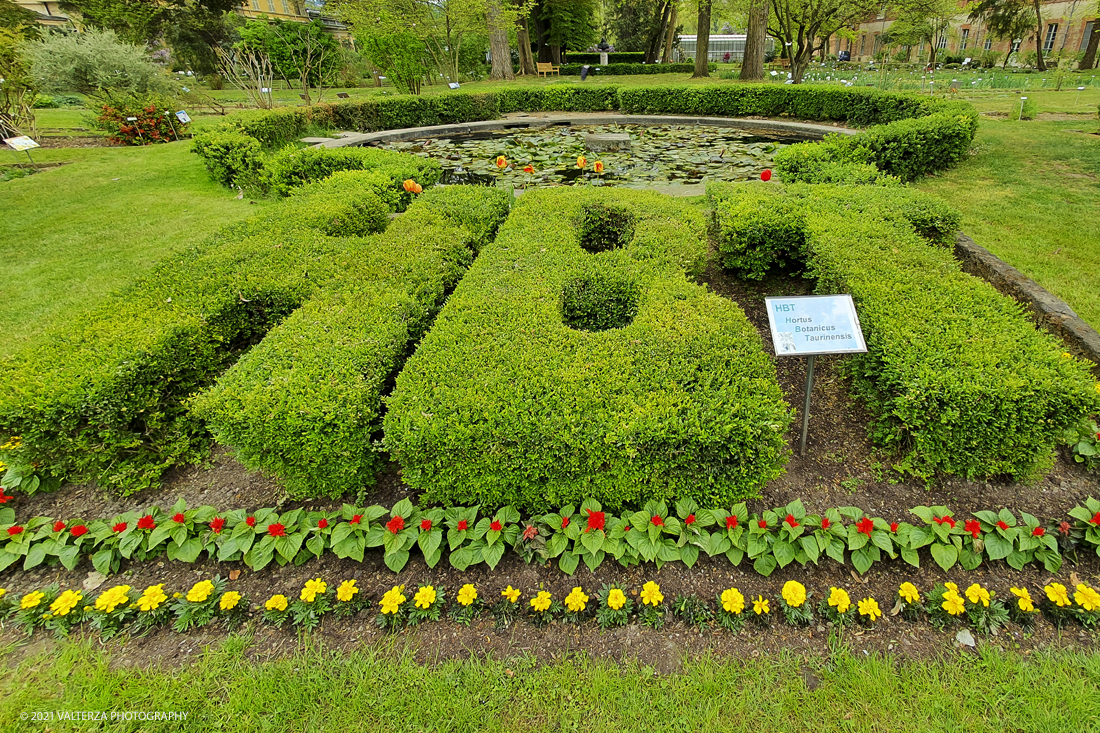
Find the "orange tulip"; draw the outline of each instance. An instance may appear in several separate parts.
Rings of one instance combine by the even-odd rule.
[[[579,156],[576,163],[577,167],[582,169],[586,167],[587,162],[585,156]]]
[[[523,168],[524,173],[532,174],[534,173],[534,169],[532,165],[528,165]]]
[[[403,184],[404,190],[407,192],[413,192],[413,188],[417,185],[414,180],[410,179],[406,179]]]
[[[414,182],[411,192],[415,194],[419,194],[424,190],[420,184]]]
[[[604,170],[604,164],[600,161],[596,161],[594,165],[594,169],[597,174],[601,174]]]
[[[503,169],[509,164],[505,156],[501,155],[496,158],[496,163],[497,167]]]

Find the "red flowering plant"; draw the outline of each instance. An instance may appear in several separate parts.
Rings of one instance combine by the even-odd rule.
[[[0,570],[11,565],[23,557],[25,570],[42,563],[45,559],[45,550],[39,548],[45,543],[37,541],[39,533],[52,531],[53,520],[45,517],[35,517],[22,524],[16,523],[15,512],[10,508],[0,508],[0,559]]]
[[[676,504],[676,513],[681,525],[676,543],[679,550],[680,559],[686,566],[691,567],[695,564],[701,550],[707,551],[708,555],[720,554],[726,550],[721,549],[727,541],[723,532],[719,533],[717,546],[712,545],[711,534],[706,528],[716,523],[711,512],[702,511],[693,499],[681,499]]]
[[[253,532],[251,545],[244,553],[242,559],[245,564],[254,571],[266,567],[273,559],[280,567],[297,560],[307,534],[300,526],[304,513],[304,509],[296,509],[280,514],[272,509],[261,509],[251,516],[256,520],[251,528]],[[248,537],[248,530],[241,530],[242,537]],[[308,559],[308,549],[300,560]],[[243,523],[245,527],[249,527],[247,517]]]
[[[420,511],[418,524],[417,544],[428,566],[433,569],[441,558],[445,521],[445,510],[437,508]]]
[[[25,557],[24,568],[26,570],[44,563],[50,565],[58,562],[68,570],[73,570],[80,561],[84,543],[89,548],[94,544],[94,540],[86,523],[80,519],[74,519],[67,522],[59,520],[51,524],[47,521],[40,526],[32,538],[33,545]]]
[[[451,556],[452,565],[460,569],[484,561],[492,570],[499,563],[507,547],[514,545],[521,532],[519,525],[520,513],[512,507],[504,507],[491,517],[482,517],[474,527],[469,544],[461,548]]]
[[[338,521],[338,516],[327,512],[310,511],[305,513],[300,520],[299,527],[305,538],[302,548],[306,559],[310,557],[320,558],[330,546],[330,537]]]
[[[216,511],[213,507],[205,506],[188,510],[185,500],[181,498],[158,520],[154,518],[155,527],[151,529],[147,541],[147,550],[151,552],[163,546],[170,560],[179,560],[185,562],[194,562],[198,557],[204,548],[203,539],[196,527],[206,525],[214,518]]]
[[[757,522],[757,527],[762,533],[750,533],[747,549],[754,560],[754,565],[761,574],[768,575],[777,567],[784,567],[794,561],[804,565],[809,559],[802,546],[801,539],[811,527],[806,526],[807,513],[804,506],[800,500],[796,500],[785,506],[766,513]],[[759,554],[762,548],[762,543],[768,543],[769,554]],[[765,521],[765,526],[761,529],[759,521]],[[773,535],[771,528],[775,527]]]
[[[351,558],[357,562],[363,562],[366,547],[375,547],[382,544],[381,528],[377,525],[377,521],[386,515],[387,511],[383,506],[375,505],[361,508],[348,504],[344,504],[339,515],[341,520],[333,527],[329,536],[330,549],[341,559]],[[337,518],[332,518],[329,523],[335,522]]]
[[[822,515],[812,515],[807,517],[804,523],[808,529],[807,533],[798,539],[809,561],[816,563],[823,554],[842,564],[844,560],[844,554],[848,540],[848,530],[843,521],[842,510],[830,508]]]
[[[1084,542],[1092,546],[1096,553],[1100,556],[1100,502],[1091,496],[1086,498],[1084,507],[1079,505],[1070,510],[1069,516],[1076,520],[1076,527],[1072,528],[1084,532]],[[1066,534],[1070,534],[1070,529],[1067,529]]]
[[[983,550],[990,560],[1007,560],[1014,555],[1016,543],[1020,533],[1015,516],[1005,507],[998,512],[985,510],[973,512],[977,520],[970,520],[964,523],[964,529],[967,533],[960,557],[960,565],[969,570],[980,564]],[[1023,567],[1022,556],[1016,555],[1010,563],[1019,570]],[[965,562],[968,554],[978,554],[977,562]]]
[[[1059,551],[1058,539],[1055,533],[1047,531],[1036,517],[1026,512],[1020,512],[1021,524],[1015,526],[1015,543],[1011,551],[1004,559],[1009,565],[1018,570],[1022,570],[1027,563],[1034,561],[1043,563],[1045,569],[1051,573],[1057,573],[1062,564],[1062,557]],[[993,559],[988,540],[984,548],[991,559]],[[987,512],[975,512],[976,517]]]
[[[707,537],[700,533],[697,545],[712,558],[723,553],[732,564],[739,565],[746,552],[750,519],[745,503],[734,504],[732,509],[704,510],[700,513],[709,515],[711,522],[705,526],[714,527],[714,531],[709,532]]]
[[[915,551],[927,545],[933,560],[946,572],[957,563],[963,546],[963,535],[973,538],[973,533],[967,533],[964,522],[957,521],[945,506],[919,506],[909,510],[924,522],[925,526],[914,526],[909,533],[909,549]]]
[[[651,500],[645,504],[643,509],[624,518],[629,524],[630,529],[624,533],[625,539],[645,561],[654,562],[659,569],[665,562],[680,560],[680,549],[676,544],[681,531],[681,522],[677,517],[671,516],[665,502]]]
[[[478,511],[480,507],[476,505],[472,507],[452,507],[447,509],[445,513],[445,520],[447,528],[447,541],[449,553],[449,560],[452,566],[460,570],[465,570],[470,564],[474,564],[474,559],[472,553],[461,553],[457,552],[460,548],[473,542],[477,526]]]
[[[368,547],[380,545],[384,547],[384,563],[394,572],[399,572],[407,563],[410,556],[409,552],[416,543],[420,528],[420,513],[407,497],[396,503],[390,512],[390,517],[382,527],[372,529],[368,535],[367,542]],[[379,533],[381,541],[376,544]]]
[[[748,531],[745,540],[745,551],[747,556],[753,563],[754,570],[765,577],[769,576],[777,566],[777,561],[772,552],[772,548],[777,539],[780,517],[776,512],[768,510],[759,515],[752,515],[748,521]]]
[[[586,499],[581,505],[575,521],[564,527],[563,531],[567,539],[572,542],[572,546],[563,553],[559,560],[559,568],[571,576],[582,559],[593,573],[609,554],[615,555],[623,541],[622,537],[612,538],[608,524],[608,515],[604,512],[600,503],[594,499]]]
[[[99,114],[94,120],[94,127],[106,131],[111,142],[118,145],[147,145],[177,140],[185,136],[189,129],[189,124],[180,122],[175,115],[177,107],[174,99],[163,95],[108,94],[99,106]]]
[[[144,560],[159,553],[159,547],[149,551],[147,542],[151,530],[138,528],[142,519],[146,519],[144,525],[155,524],[154,512],[159,516],[159,509],[150,512],[133,511],[117,515],[107,520],[95,520],[88,524],[90,540],[85,546],[85,550],[94,549],[91,559],[93,567],[102,574],[107,575],[119,572],[122,560]]]
[[[884,519],[878,518],[873,519],[865,515],[862,509],[855,507],[841,507],[838,513],[851,519],[852,523],[846,526],[849,556],[856,571],[861,574],[866,573],[873,563],[881,561],[882,552],[886,552],[891,558],[897,558],[897,553],[890,526]]]
[[[561,558],[571,543],[566,531],[569,527],[579,521],[583,521],[582,517],[576,515],[576,506],[569,504],[557,511],[531,517],[522,523],[521,530],[516,539],[514,548],[525,562],[529,564],[537,559],[541,563],[556,558]]]

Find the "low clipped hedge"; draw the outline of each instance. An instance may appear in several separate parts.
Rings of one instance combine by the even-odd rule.
[[[223,186],[252,185],[263,168],[262,146],[257,139],[233,130],[207,132],[193,137],[191,151],[200,155],[213,179]]]
[[[642,64],[645,60],[646,52],[608,52],[608,64]],[[601,53],[568,52],[566,59],[567,64],[600,64]],[[661,67],[661,64],[649,64],[653,66]],[[663,67],[667,69],[669,65],[665,64]]]
[[[591,498],[616,507],[651,499],[687,497],[723,504],[755,494],[780,471],[788,456],[783,435],[792,418],[758,334],[738,307],[688,280],[704,268],[707,252],[704,217],[693,207],[653,193],[622,190],[545,189],[526,192],[492,244],[486,246],[400,374],[385,417],[385,445],[402,466],[402,478],[431,502],[502,504],[541,509]]]
[[[300,149],[286,148],[273,156],[266,162],[263,177],[266,187],[273,193],[285,197],[296,188],[308,183],[324,180],[336,172],[351,170],[371,170],[390,179],[395,190],[400,189],[403,180],[412,179],[424,187],[436,184],[441,176],[442,169],[438,161],[426,158],[369,147],[343,147],[339,148],[308,148]],[[403,199],[407,203],[409,194]]]
[[[222,230],[201,245],[166,258],[146,276],[84,315],[51,329],[29,347],[0,363],[0,432],[22,436],[21,461],[42,466],[44,471],[73,481],[92,480],[125,494],[151,486],[167,468],[200,460],[209,447],[209,434],[185,406],[186,399],[206,387],[247,349],[327,283],[346,276],[350,263],[364,256],[361,238],[327,236],[324,231],[356,232],[378,228],[383,200],[367,185],[357,194],[319,185],[287,206]]]
[[[324,180],[300,187],[293,192],[279,218],[280,222],[292,222],[294,226],[302,226],[318,230],[329,236],[365,236],[385,231],[390,213],[404,207],[403,191],[399,189],[389,175],[373,170],[351,170],[338,172]]]
[[[589,65],[589,75],[596,76],[651,75],[656,74],[678,73],[692,74],[695,68],[693,63],[657,64],[631,63],[614,63],[602,64],[590,62],[563,63],[559,68],[560,76],[579,76],[583,66]],[[717,71],[717,64],[709,64],[709,71]]]
[[[474,251],[507,215],[509,196],[501,189],[462,187],[443,188],[423,197],[383,233],[363,242],[364,253],[353,262],[338,288],[323,290],[270,332],[207,391],[192,401],[193,413],[206,424],[219,442],[230,447],[246,467],[276,475],[292,497],[339,495],[371,484],[384,459],[372,445],[381,427],[382,395],[413,344],[422,336],[444,298],[472,260]]]
[[[801,250],[820,293],[851,293],[857,305],[869,352],[845,360],[857,390],[876,418],[871,430],[875,443],[902,453],[898,467],[927,479],[940,472],[972,479],[1005,475],[1031,480],[1050,468],[1061,433],[1100,408],[1100,396],[1086,364],[1069,356],[1055,337],[1035,329],[1020,305],[981,280],[963,273],[947,246],[930,246],[917,230],[941,245],[946,244],[958,222],[957,214],[901,188],[814,186],[790,186],[781,193],[761,184],[711,184],[707,188],[721,232],[732,238],[747,230],[779,251]],[[790,212],[800,212],[801,245],[791,226]],[[744,243],[721,242],[723,250],[745,251]]]
[[[619,87],[576,84],[572,82],[564,82],[541,87],[520,87],[503,89],[497,92],[500,113],[523,111],[613,111],[619,108]]]

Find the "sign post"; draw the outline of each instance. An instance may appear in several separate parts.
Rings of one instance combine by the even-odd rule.
[[[41,170],[37,165],[31,156],[30,149],[39,147],[38,143],[28,136],[19,136],[5,139],[2,141],[11,149],[17,152],[22,151],[26,153],[31,164],[40,172]]]
[[[773,345],[777,356],[807,356],[807,376],[801,433],[800,456],[805,456],[806,452],[815,356],[821,354],[865,353],[867,349],[853,301],[849,294],[834,295],[788,296],[772,296],[765,299]]]

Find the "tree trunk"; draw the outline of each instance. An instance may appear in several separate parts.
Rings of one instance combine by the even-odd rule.
[[[550,48],[547,42],[548,29],[546,23],[542,18],[541,9],[541,4],[536,3],[532,9],[531,16],[535,21],[535,25],[537,44],[537,61],[540,63],[552,63],[552,58]]]
[[[708,63],[709,59],[709,39],[710,33],[712,0],[698,0],[698,21],[695,64],[692,78],[704,78],[709,77]]]
[[[671,63],[672,59],[672,49],[675,38],[678,13],[677,7],[673,6],[670,20],[664,42],[664,49],[662,55],[662,63]]]
[[[1093,30],[1088,42],[1085,54],[1079,66],[1080,71],[1095,68],[1096,59],[1098,48],[1100,44],[1100,17],[1094,23]]]
[[[740,78],[746,81],[764,79],[764,62],[769,4],[769,0],[753,0],[748,10],[748,24],[745,49]]]
[[[1044,61],[1042,45],[1043,41],[1043,22],[1041,14],[1041,0],[1033,0],[1034,7],[1036,14],[1037,23],[1036,40],[1036,44],[1037,58],[1036,67],[1038,71],[1046,71],[1047,69]]]
[[[511,54],[506,26],[501,7],[501,0],[490,0],[487,4],[487,21],[492,59],[492,67],[490,79],[494,81],[511,80],[515,78],[512,66]]]
[[[658,11],[661,19],[658,30],[654,37],[650,40],[644,61],[646,63],[655,63],[658,59],[664,37],[667,27],[672,5],[669,0],[658,5]]]
[[[561,64],[561,45],[550,45],[549,47],[551,63],[557,66]]]
[[[520,62],[520,69],[519,74],[534,76],[537,71],[532,52],[528,27],[528,19],[525,15],[516,19],[517,42]]]
[[[804,47],[800,45],[798,51],[790,57],[791,65],[791,77],[794,84],[798,84],[802,83],[803,76],[810,63],[812,56],[812,46]]]

